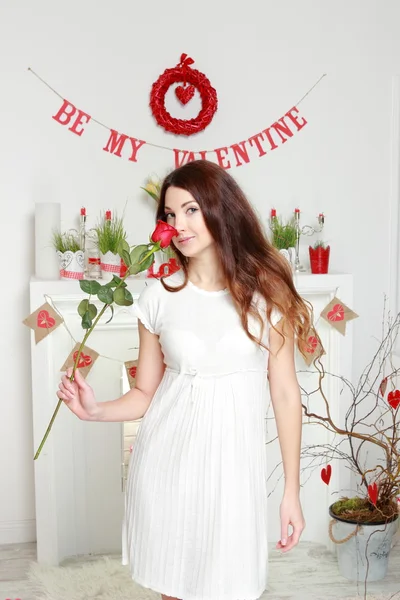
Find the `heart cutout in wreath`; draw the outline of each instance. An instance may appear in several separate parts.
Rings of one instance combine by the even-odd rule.
[[[183,86],[179,86],[175,89],[175,93],[180,102],[184,105],[185,105],[193,98],[195,91],[195,87],[192,85],[190,85],[186,87]]]

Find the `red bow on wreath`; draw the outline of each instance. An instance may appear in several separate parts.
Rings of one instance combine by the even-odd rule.
[[[177,67],[186,67],[192,65],[190,64],[194,64],[194,60],[190,57],[187,54],[183,53],[180,58],[180,63],[177,64]]]

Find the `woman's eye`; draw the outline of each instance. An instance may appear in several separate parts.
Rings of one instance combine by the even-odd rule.
[[[167,213],[165,216],[166,220],[167,219],[173,216],[173,213]]]
[[[187,212],[192,211],[196,212],[198,209],[194,207],[192,207],[187,210],[189,211]],[[191,214],[193,214],[192,212]]]

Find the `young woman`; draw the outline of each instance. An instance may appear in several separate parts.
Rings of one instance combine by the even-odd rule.
[[[79,418],[94,421],[132,421],[143,417],[131,457],[126,492],[123,558],[136,582],[162,594],[164,599],[197,600],[256,600],[266,588],[268,571],[265,418],[269,399],[267,378],[276,421],[284,467],[285,485],[280,510],[281,538],[275,547],[286,553],[298,543],[305,524],[299,498],[299,482],[302,409],[294,362],[295,344],[304,353],[311,322],[309,309],[295,289],[289,264],[268,242],[253,209],[234,179],[223,169],[208,161],[193,161],[172,172],[163,182],[157,216],[178,230],[173,242],[182,269],[163,280],[154,280],[143,291],[133,306],[139,321],[140,348],[135,388],[117,400],[97,403],[93,391],[77,370],[74,383],[69,381],[70,370],[62,379],[58,395]]]

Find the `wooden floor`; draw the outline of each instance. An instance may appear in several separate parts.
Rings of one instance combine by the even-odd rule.
[[[310,600],[334,598],[343,598],[347,596],[364,596],[364,584],[351,583],[338,575],[335,557],[323,546],[303,541],[296,549],[285,555],[280,554],[271,545],[270,556],[270,567],[269,590],[262,596],[262,600]],[[37,600],[41,597],[32,587],[27,578],[28,567],[31,562],[36,560],[36,545],[32,543],[25,544],[0,546],[0,600]],[[374,595],[398,593],[392,600],[400,600],[400,544],[396,544],[391,553],[388,576],[382,581],[368,584],[368,594]],[[72,564],[81,563],[86,560],[96,560],[96,556],[69,559],[65,564]]]

